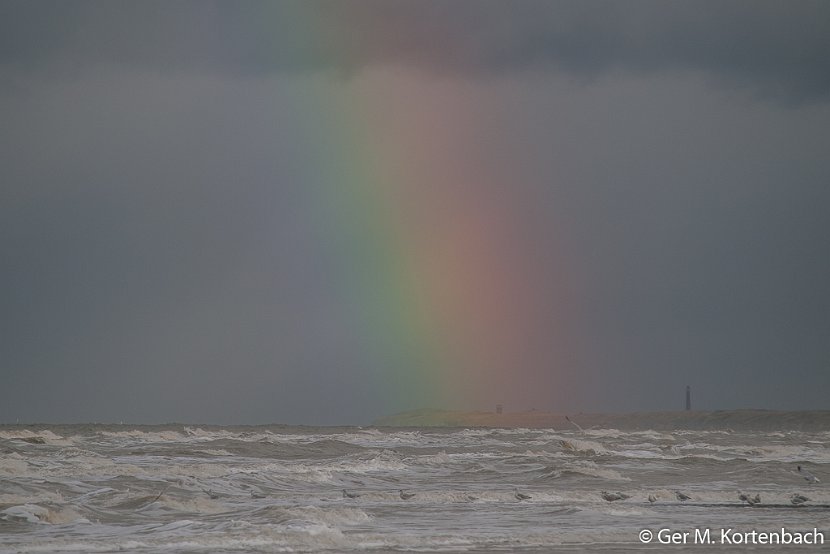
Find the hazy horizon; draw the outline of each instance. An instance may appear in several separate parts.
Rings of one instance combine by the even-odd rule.
[[[228,421],[113,421],[63,421],[59,422],[49,421],[0,421],[0,426],[82,426],[87,425],[113,427],[111,426],[138,427],[190,426],[223,427],[267,427],[271,426],[286,427],[370,427],[383,424],[378,421],[412,413],[422,413],[487,414],[496,414],[495,407],[489,410],[485,408],[477,410],[457,410],[450,408],[417,408],[380,415],[369,421],[332,423],[305,423],[301,421],[270,421],[241,423]],[[577,410],[569,412],[535,408],[511,410],[505,409],[503,414],[510,415],[532,414],[532,413],[568,416],[578,421],[579,416],[623,416],[637,414],[657,414],[684,413],[688,415],[705,413],[762,412],[770,412],[784,414],[795,414],[821,412],[830,413],[830,409],[783,410],[747,407],[739,408],[705,410],[693,409],[689,411],[682,409],[653,410],[585,411]],[[451,426],[469,426],[460,424]]]
[[[10,1],[0,2],[0,146],[6,154],[0,172],[0,421],[358,424],[410,409],[492,410],[499,402],[509,411],[610,412],[682,410],[686,385],[692,385],[694,409],[830,410],[830,155],[830,4],[823,2],[408,2],[363,1],[50,3]]]

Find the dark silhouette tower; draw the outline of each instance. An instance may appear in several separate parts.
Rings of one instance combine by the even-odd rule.
[[[690,412],[691,408],[691,396],[690,387],[691,386],[687,385],[686,390],[686,399],[685,410]]]

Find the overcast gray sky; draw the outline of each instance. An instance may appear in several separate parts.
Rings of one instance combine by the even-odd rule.
[[[84,421],[363,424],[394,411],[423,407],[491,409],[499,401],[509,410],[619,411],[679,409],[688,383],[697,408],[830,409],[830,64],[830,5],[826,2],[372,2],[4,2],[0,9],[0,421]]]

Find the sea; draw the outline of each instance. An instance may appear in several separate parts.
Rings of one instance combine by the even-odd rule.
[[[0,552],[553,552],[693,552],[827,550],[830,545],[830,431],[626,430],[569,426],[561,429],[312,427],[274,425],[260,426],[0,425]],[[808,500],[792,503],[797,493]]]

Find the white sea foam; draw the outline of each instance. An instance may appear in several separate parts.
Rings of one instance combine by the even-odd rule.
[[[12,453],[0,458],[0,476],[7,475],[7,476],[20,475],[28,475],[30,471],[29,463],[18,453]]]
[[[207,496],[198,496],[187,498],[183,498],[169,494],[163,494],[157,502],[162,505],[178,512],[185,513],[214,514],[226,511],[226,507],[221,502],[211,499]]]
[[[598,442],[586,440],[572,439],[562,439],[560,442],[561,447],[565,450],[590,455],[606,455],[610,452]]]
[[[73,440],[56,434],[48,429],[38,430],[18,429],[20,430],[0,430],[0,439],[17,440],[34,444],[40,443],[55,446],[68,446],[73,444]]]
[[[568,462],[563,467],[564,471],[569,471],[592,477],[596,477],[601,479],[617,481],[630,481],[631,479],[622,475],[619,471],[607,467],[603,467],[592,461],[581,460],[573,462]]]
[[[805,483],[794,471],[799,463],[823,479],[830,468],[828,433],[671,432],[599,430],[583,433],[546,429],[446,431],[425,429],[400,431],[282,428],[132,428],[125,426],[75,428],[64,426],[57,429],[1,429],[17,437],[37,440],[2,439],[8,448],[0,458],[0,527],[0,552],[125,550],[159,552],[194,551],[349,551],[372,548],[383,551],[458,550],[494,551],[555,550],[561,545],[583,544],[608,551],[636,543],[636,530],[660,522],[672,527],[716,525],[728,517],[730,524],[755,528],[775,519],[793,527],[823,525],[830,488]],[[763,511],[749,508],[737,498],[737,490],[761,495]],[[601,489],[631,496],[611,504],[601,497]],[[789,498],[797,491],[811,500],[795,508]],[[679,488],[693,498],[681,504],[673,494]],[[343,488],[361,495],[353,500],[342,497]],[[400,498],[400,488],[416,494],[409,500]],[[517,501],[514,488],[532,497]]]
[[[155,443],[172,442],[182,442],[186,439],[183,434],[176,431],[167,431],[153,432],[138,430],[126,430],[122,431],[101,431],[100,436],[115,439],[128,439],[137,442]]]
[[[370,521],[371,517],[364,511],[358,508],[337,506],[331,507],[324,507],[309,505],[289,508],[285,512],[290,516],[314,524],[318,524],[330,526],[337,526],[361,524]]]
[[[206,454],[210,456],[234,456],[236,455],[223,449],[198,449],[193,452],[202,454]]]
[[[25,504],[23,505],[13,506],[0,511],[0,518],[9,521],[25,521],[31,523],[48,523],[48,518],[49,510],[42,506],[31,504]]]
[[[55,506],[44,506],[36,504],[24,504],[9,507],[0,511],[0,520],[45,524],[61,524],[74,522],[83,523],[88,523],[88,521],[71,508],[66,506],[61,507]]]

